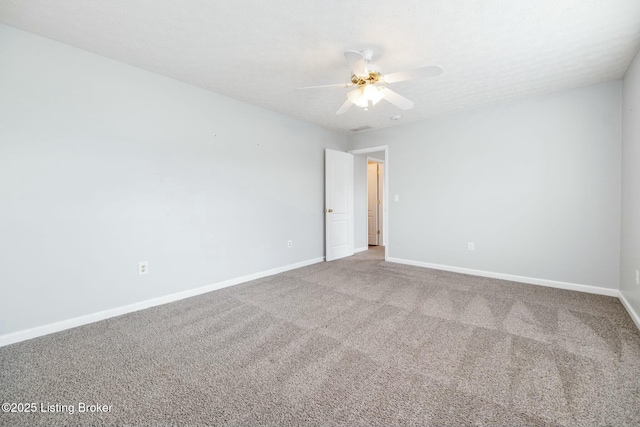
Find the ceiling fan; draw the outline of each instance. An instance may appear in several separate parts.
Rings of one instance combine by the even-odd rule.
[[[370,106],[376,104],[383,99],[404,110],[410,109],[415,105],[412,101],[385,86],[388,84],[427,77],[433,77],[441,75],[443,71],[440,66],[425,66],[402,72],[397,72],[385,75],[382,74],[379,67],[370,63],[374,53],[370,50],[361,51],[345,51],[344,55],[352,70],[351,80],[349,83],[304,87],[299,89],[332,88],[339,88],[356,87],[347,94],[347,99],[341,107],[337,110],[335,114],[344,114],[353,104],[366,109]]]

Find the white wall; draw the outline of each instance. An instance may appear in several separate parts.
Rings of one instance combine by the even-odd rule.
[[[411,261],[471,269],[575,284],[617,289],[619,284],[621,137],[621,82],[617,81],[585,88],[502,104],[397,127],[350,135],[350,149],[389,144],[390,169],[389,180],[389,257]],[[475,242],[475,252],[467,251],[467,242]],[[400,195],[400,202],[393,201],[394,195]]]
[[[635,271],[640,269],[640,53],[638,53],[626,73],[623,83],[623,119],[622,170],[622,208],[620,288],[621,292],[637,315],[640,315],[640,286],[635,283]]]
[[[0,24],[0,335],[194,288],[323,256],[324,148],[345,149],[346,137],[311,125]],[[137,276],[137,262],[149,260],[150,275]],[[292,249],[285,247],[289,238],[295,243]]]

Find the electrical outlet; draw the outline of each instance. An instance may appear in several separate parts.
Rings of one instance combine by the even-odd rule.
[[[640,272],[639,270],[635,270],[635,280],[637,285],[640,285]]]
[[[472,242],[468,242],[468,249],[469,251],[473,251],[475,250],[474,245],[474,243]]]
[[[142,261],[138,263],[138,274],[140,275],[144,275],[148,274],[149,270],[149,262],[147,261]]]
[[[293,245],[292,240],[288,240],[287,245],[288,248],[291,248]]]

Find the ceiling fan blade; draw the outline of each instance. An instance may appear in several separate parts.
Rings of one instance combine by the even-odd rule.
[[[438,66],[426,66],[402,72],[398,72],[389,74],[383,76],[383,80],[387,83],[393,83],[408,80],[418,79],[422,78],[439,76],[443,73],[443,69]]]
[[[344,113],[353,105],[351,101],[348,98],[343,105],[336,111],[336,115],[339,115]]]
[[[404,110],[408,110],[413,108],[414,104],[412,101],[397,93],[385,87],[381,87],[380,91],[384,99],[387,101]]]
[[[353,86],[353,84],[351,83],[341,83],[339,84],[322,85],[314,86],[297,88],[296,90],[316,89],[321,88],[345,88]]]
[[[355,75],[361,77],[368,77],[369,73],[368,73],[364,57],[362,53],[357,51],[345,51],[344,55],[352,70]]]

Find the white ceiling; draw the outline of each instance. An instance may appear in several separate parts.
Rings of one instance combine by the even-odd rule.
[[[0,0],[0,22],[294,117],[343,132],[364,126],[382,128],[502,101],[562,90],[621,78],[640,45],[640,0],[425,0],[381,1],[330,0],[316,1],[286,0],[216,0]],[[351,76],[342,51],[373,49],[375,62],[386,73],[435,64],[445,69],[441,77],[393,84],[389,87],[416,102],[413,109],[405,112],[383,101],[366,111],[353,106],[345,115],[335,115],[349,88],[296,91],[297,87],[346,82]],[[395,114],[402,114],[402,121],[389,120]]]

